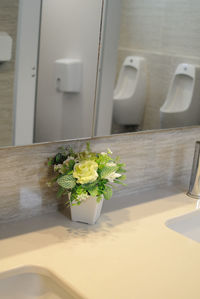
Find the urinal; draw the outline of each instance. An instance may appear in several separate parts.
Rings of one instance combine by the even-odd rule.
[[[160,122],[161,128],[169,128],[196,125],[200,124],[200,65],[184,64],[179,64],[173,76],[166,99],[163,105],[160,109]]]
[[[124,125],[141,125],[143,118],[145,104],[146,98],[146,72],[145,59],[142,57],[132,56],[128,56],[124,61],[122,66],[120,72],[116,87],[114,91],[114,95],[113,112],[114,120],[117,124]]]

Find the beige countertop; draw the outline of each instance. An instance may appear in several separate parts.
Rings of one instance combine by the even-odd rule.
[[[34,217],[27,220],[1,225],[0,230],[0,272],[28,265],[34,265],[47,268],[67,284],[71,286],[86,298],[93,299],[171,299],[200,299],[199,281],[200,273],[200,244],[177,233],[166,227],[165,223],[168,219],[191,212],[195,209],[196,201],[188,197],[177,187],[169,187],[136,194],[128,194],[123,198],[116,198],[104,203],[102,214],[97,224],[92,226],[72,222],[57,212],[39,217]]]

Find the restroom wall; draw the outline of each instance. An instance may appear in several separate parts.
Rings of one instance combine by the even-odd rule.
[[[13,41],[12,57],[11,61],[0,64],[0,146],[5,146],[13,144],[12,143],[13,127],[13,93],[14,77],[15,55],[16,38],[17,30],[18,6],[19,0],[0,0],[0,31],[4,31],[8,33],[12,37]]]
[[[102,1],[96,0],[48,0],[43,1],[39,61],[38,86],[36,109],[36,117],[35,142],[92,136],[92,130],[94,103],[98,55],[101,14]],[[80,93],[64,93],[60,92],[56,89],[55,68],[54,64],[55,60],[64,58],[77,58],[82,60],[83,64],[82,88]]]
[[[25,219],[35,215],[39,215],[57,210],[57,205],[61,202],[56,200],[56,190],[49,189],[46,183],[50,180],[47,165],[47,158],[53,156],[61,146],[72,146],[75,150],[80,151],[84,149],[87,141],[90,140],[92,149],[98,152],[105,151],[108,147],[112,150],[115,156],[120,156],[122,161],[126,163],[127,175],[126,185],[113,190],[115,191],[110,203],[114,210],[117,205],[117,199],[123,198],[134,193],[170,185],[178,184],[181,192],[186,192],[189,184],[195,141],[199,139],[200,131],[200,127],[179,129],[164,130],[115,135],[84,140],[84,139],[45,143],[19,147],[1,148],[0,151],[0,224],[21,219]],[[105,201],[104,205],[108,204]]]
[[[148,81],[148,92],[144,122],[144,129],[155,129],[160,127],[159,110],[166,98],[167,93],[172,75],[178,64],[183,62],[188,63],[200,64],[200,0],[161,0],[123,0],[122,3],[121,29],[118,56],[118,71],[126,55],[140,55],[147,58]]]

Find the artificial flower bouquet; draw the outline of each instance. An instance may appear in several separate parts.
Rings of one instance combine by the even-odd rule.
[[[87,144],[87,148],[84,152],[75,153],[71,147],[67,148],[61,148],[59,152],[53,157],[49,159],[48,164],[52,168],[54,175],[53,179],[47,184],[50,186],[55,183],[58,187],[58,197],[65,195],[70,195],[67,201],[70,205],[79,205],[87,200],[91,196],[95,198],[98,203],[102,198],[109,200],[112,195],[112,183],[123,184],[123,182],[126,178],[124,174],[126,171],[124,168],[125,165],[121,163],[119,157],[115,158],[112,158],[112,153],[109,148],[106,152],[96,153],[91,151],[89,142]]]
[[[59,152],[54,157],[50,158],[48,164],[53,173],[53,178],[48,184],[49,186],[56,185],[58,189],[57,196],[60,197],[66,195],[66,204],[70,207],[72,220],[89,224],[94,224],[99,217],[104,199],[109,200],[112,195],[112,191],[113,183],[124,185],[123,181],[126,178],[124,174],[125,173],[124,164],[120,163],[119,157],[115,158],[112,158],[112,153],[110,149],[105,152],[97,153],[91,151],[89,142],[85,151],[75,153],[71,147],[67,148],[61,148]]]

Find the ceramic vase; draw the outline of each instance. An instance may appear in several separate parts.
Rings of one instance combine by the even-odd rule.
[[[71,211],[71,217],[72,221],[80,222],[90,224],[95,224],[98,219],[100,216],[103,203],[103,197],[102,200],[99,202],[97,202],[95,197],[90,197],[85,201],[80,204],[81,205],[72,206],[70,207]]]

